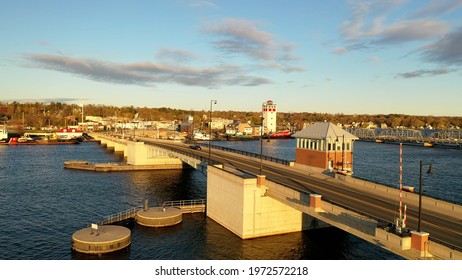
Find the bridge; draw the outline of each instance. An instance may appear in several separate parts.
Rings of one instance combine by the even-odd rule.
[[[422,198],[422,231],[406,230],[402,235],[390,231],[390,227],[397,215],[399,193],[396,189],[337,174],[333,176],[325,174],[318,169],[300,166],[270,158],[260,159],[256,154],[250,155],[215,148],[193,149],[181,142],[169,141],[138,137],[136,141],[116,140],[125,142],[127,152],[127,163],[137,162],[131,154],[136,154],[147,159],[137,161],[142,163],[156,157],[161,158],[175,159],[195,168],[207,175],[207,215],[244,239],[329,226],[335,226],[367,241],[409,259],[462,259],[462,206],[427,197]],[[417,229],[419,196],[413,193],[403,193],[403,203],[408,206],[407,217],[408,229]],[[104,141],[111,146],[107,136],[94,136]]]
[[[426,133],[422,130],[408,129],[377,129],[355,128],[348,128],[347,131],[353,134],[362,140],[366,141],[385,142],[408,143],[425,146],[440,146],[450,148],[461,148],[462,144],[462,130],[443,130]]]

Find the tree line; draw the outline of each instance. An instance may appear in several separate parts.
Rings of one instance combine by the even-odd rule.
[[[419,116],[400,114],[377,114],[373,115],[361,114],[354,115],[306,112],[278,112],[277,116],[278,128],[300,130],[307,124],[318,121],[329,121],[335,124],[351,125],[356,124],[360,127],[367,127],[372,123],[379,127],[383,124],[391,128],[403,127],[408,128],[414,128],[431,127],[435,129],[455,129],[462,128],[462,116]],[[75,104],[69,104],[57,102],[47,103],[37,103],[0,102],[0,122],[23,129],[34,128],[39,129],[43,127],[65,127],[71,125],[75,125],[82,120],[82,106]],[[188,115],[193,116],[195,122],[207,121],[210,115],[210,111],[195,111],[162,107],[158,108],[136,107],[130,106],[120,107],[90,104],[83,107],[83,116],[98,116],[103,118],[112,117],[120,121],[131,121],[136,117],[140,120],[171,121],[180,122],[186,120]],[[261,124],[261,112],[230,111],[213,111],[212,117],[217,117],[255,124]]]

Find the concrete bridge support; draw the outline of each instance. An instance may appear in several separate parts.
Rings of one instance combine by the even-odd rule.
[[[218,167],[209,166],[207,172],[207,216],[211,218],[241,238],[246,239],[293,232],[322,227],[328,225],[317,220],[304,213],[266,195],[267,189],[265,176],[250,177],[242,174],[238,174],[226,171]]]
[[[147,145],[143,142],[127,141],[127,154],[128,152],[127,160],[127,164],[132,165],[155,165],[159,167],[159,169],[182,169],[183,165],[182,161],[178,158],[167,155],[162,151],[155,149],[155,147]]]

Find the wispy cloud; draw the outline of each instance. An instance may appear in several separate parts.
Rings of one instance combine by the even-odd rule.
[[[346,48],[342,47],[337,47],[339,48],[335,48],[332,52],[333,54],[342,55],[346,54],[350,51]]]
[[[199,56],[196,54],[192,52],[186,50],[171,48],[164,47],[159,50],[155,55],[156,59],[163,61],[172,61],[185,63],[183,62],[189,62],[198,58]]]
[[[413,41],[425,40],[435,38],[438,36],[443,35],[449,30],[448,23],[432,19],[421,19],[423,20],[407,21],[402,21],[382,28],[378,28],[377,33],[370,36],[376,36],[376,42],[379,43],[392,44]]]
[[[450,33],[449,33],[439,40],[434,43],[427,46],[423,48],[422,55],[425,60],[442,64],[447,65],[462,65],[462,26]]]
[[[23,56],[28,62],[26,66],[40,68],[67,73],[87,79],[106,83],[127,84],[149,87],[164,83],[211,88],[218,88],[222,86],[257,86],[271,83],[271,80],[261,77],[249,75],[240,67],[232,65],[220,65],[212,67],[192,67],[180,66],[176,64],[144,62],[140,62],[125,64],[111,62],[84,58],[78,58],[41,54],[27,54]]]
[[[460,8],[462,8],[462,0],[431,0],[428,5],[416,11],[413,16],[416,17],[426,17],[444,14],[446,13],[450,13]]]
[[[293,53],[294,44],[289,42],[280,43],[276,41],[276,37],[270,33],[260,30],[255,22],[244,19],[227,18],[219,22],[203,28],[202,31],[207,34],[211,34],[215,36],[221,37],[221,39],[213,41],[213,46],[225,54],[230,56],[237,55],[244,55],[252,59],[262,62],[266,62],[266,65],[274,65],[274,68],[284,71],[303,71],[303,67],[296,67],[289,65],[298,59]]]
[[[455,70],[446,68],[439,68],[441,69],[427,70],[419,70],[410,72],[400,73],[396,75],[396,78],[406,78],[404,79],[415,78],[425,77],[436,76],[446,74],[452,72],[456,71]]]
[[[412,42],[422,45],[408,52],[413,53],[420,53],[424,62],[437,62],[443,65],[442,68],[431,70],[422,69],[410,72],[396,74],[395,78],[405,78],[428,77],[446,74],[456,71],[448,67],[454,65],[462,65],[462,52],[460,47],[462,43],[462,27],[452,33],[450,23],[440,15],[452,12],[462,7],[462,0],[445,0],[431,1],[418,9],[412,14],[408,14],[406,9],[401,9],[407,1],[401,0],[390,1],[382,0],[350,1],[351,14],[339,27],[341,37],[349,52],[365,50],[389,48]],[[342,54],[342,50],[338,49],[334,54]],[[368,61],[377,62],[380,60],[374,60],[370,57]]]
[[[401,5],[405,1],[390,1],[376,0],[374,1],[367,1],[354,2],[351,7],[351,14],[349,18],[343,22],[340,28],[341,33],[344,39],[351,44],[371,46],[376,46],[390,44],[399,44],[414,41],[419,41],[432,39],[445,34],[449,29],[448,23],[434,18],[421,18],[405,19],[401,18],[394,21],[388,17],[388,13]]]
[[[188,6],[194,8],[217,8],[217,5],[211,1],[199,0],[191,0],[187,2],[187,4]]]
[[[368,59],[369,62],[376,63],[380,63],[381,61],[380,57],[375,55],[374,56],[370,56]]]

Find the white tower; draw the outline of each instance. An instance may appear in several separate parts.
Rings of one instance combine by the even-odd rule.
[[[269,100],[262,104],[262,109],[263,119],[264,117],[263,123],[264,131],[268,133],[268,134],[272,133],[276,133],[276,118],[277,108],[276,104],[274,104],[272,100]]]

